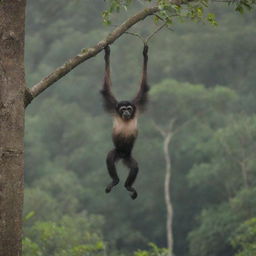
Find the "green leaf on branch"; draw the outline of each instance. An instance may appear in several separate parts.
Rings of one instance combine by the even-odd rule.
[[[110,21],[111,14],[115,12],[118,13],[123,9],[126,11],[128,10],[128,6],[131,4],[132,0],[108,0],[108,5],[105,11],[104,10],[102,14],[103,20],[103,22],[108,25],[111,24],[111,19]]]
[[[207,17],[208,22],[213,25],[216,26],[218,25],[216,21],[215,15],[213,13],[209,13]]]

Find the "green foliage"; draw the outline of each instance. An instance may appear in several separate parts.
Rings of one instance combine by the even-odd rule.
[[[23,255],[26,256],[43,256],[41,249],[40,250],[39,245],[33,242],[28,238],[26,238],[28,237],[24,238],[22,242],[23,250]]]
[[[152,108],[152,113],[156,118],[157,122],[162,124],[162,126],[166,126],[171,120],[175,121],[175,128],[180,127],[189,121],[196,121],[196,119],[203,120],[206,116],[207,120],[215,112],[223,113],[223,109],[230,110],[232,105],[237,98],[236,92],[224,87],[216,87],[212,89],[208,89],[201,85],[194,85],[187,83],[183,83],[172,80],[165,80],[153,87],[151,93],[154,108]]]
[[[224,203],[222,203],[217,206],[213,206],[207,209],[204,209],[199,217],[199,226],[189,234],[190,248],[191,255],[200,255],[204,256],[209,255],[227,255],[227,252],[232,252],[231,245],[235,248],[242,248],[246,249],[246,244],[245,240],[248,239],[247,242],[250,243],[249,237],[253,238],[255,234],[246,232],[247,236],[245,234],[245,230],[249,231],[250,225],[253,231],[253,222],[249,221],[246,225],[242,224],[244,221],[249,220],[256,214],[255,200],[256,192],[255,188],[251,189],[245,189],[240,191],[235,197]],[[253,255],[252,253],[247,255]]]
[[[252,10],[253,7],[255,7],[256,1],[254,0],[240,0],[236,2],[236,5],[235,10],[241,13],[242,14],[243,14],[245,10]]]
[[[229,206],[225,204],[215,207],[210,208],[212,209],[203,210],[200,216],[201,225],[189,234],[190,248],[190,252],[192,256],[206,256],[221,255],[225,255],[225,252],[229,250],[228,243],[228,238],[233,231],[236,227],[236,216],[232,214]]]
[[[153,17],[153,20],[157,23],[159,20],[164,21],[168,24],[172,24],[177,17],[181,21],[190,20],[188,21],[203,22],[208,22],[213,25],[218,25],[215,19],[215,15],[206,11],[208,4],[208,0],[202,0],[188,3],[184,5],[170,3],[172,2],[168,0],[157,0],[156,3],[159,8],[159,11],[156,16]],[[111,14],[114,12],[118,12],[122,9],[125,9],[126,11],[130,4],[135,1],[129,0],[109,0],[107,9],[103,11],[102,15],[104,24],[111,24]],[[148,0],[144,2],[155,2],[151,0]]]
[[[236,231],[231,241],[232,246],[237,249],[240,251],[234,255],[239,256],[252,256],[256,254],[256,218],[252,218],[241,225]]]
[[[207,186],[215,181],[215,186],[222,187],[222,195],[225,190],[227,198],[236,194],[239,188],[243,187],[254,186],[256,185],[254,181],[256,176],[255,161],[253,152],[256,145],[255,143],[256,129],[256,117],[244,117],[240,116],[239,121],[230,119],[230,124],[226,127],[217,131],[212,139],[202,145],[202,149],[208,157],[208,161],[204,162],[199,165],[194,165],[188,177],[192,185],[199,185],[203,183]]]
[[[169,251],[165,248],[160,248],[156,245],[153,243],[149,243],[150,249],[148,250],[137,250],[134,254],[134,256],[165,256],[169,255],[168,252]]]
[[[208,0],[202,0],[193,2],[188,2],[182,5],[173,4],[172,1],[166,0],[155,0],[157,1],[149,0],[145,0],[145,2],[155,2],[158,6],[160,10],[159,15],[160,16],[167,21],[169,19],[173,16],[181,16],[189,18],[192,20],[196,20],[198,21],[203,20],[203,13],[205,9],[209,7],[208,4]],[[110,14],[114,12],[119,12],[121,8],[127,9],[130,4],[136,1],[130,0],[108,0],[108,8],[103,13],[104,22],[106,18],[107,23],[109,23]],[[244,10],[252,10],[256,3],[255,0],[240,0],[238,1],[228,1],[226,4],[234,6],[235,10],[241,13],[244,13]],[[208,21],[214,25],[217,25],[215,20],[214,15],[209,13],[211,17]]]
[[[111,24],[110,18],[112,13],[115,12],[120,12],[121,9],[123,9],[127,11],[128,6],[131,4],[132,0],[109,0],[109,5],[107,9],[103,11],[102,15],[103,21],[106,24]]]
[[[23,255],[27,256],[42,255],[46,255],[61,256],[59,255],[82,256],[84,255],[89,256],[101,255],[105,248],[105,244],[101,239],[101,235],[99,229],[101,219],[96,216],[88,216],[85,214],[81,214],[70,217],[68,216],[64,216],[55,222],[49,221],[38,221],[31,227],[27,233],[27,237],[23,238]]]

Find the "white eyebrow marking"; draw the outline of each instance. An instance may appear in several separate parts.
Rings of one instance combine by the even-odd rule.
[[[120,107],[119,110],[122,110],[127,108],[124,106]]]

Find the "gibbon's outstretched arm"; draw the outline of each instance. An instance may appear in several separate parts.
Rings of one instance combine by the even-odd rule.
[[[145,107],[148,100],[148,96],[147,94],[149,90],[149,86],[147,82],[147,72],[148,54],[148,45],[144,45],[143,54],[143,62],[142,77],[140,87],[138,92],[136,96],[133,100],[132,102],[138,107],[139,111],[143,111]]]
[[[105,57],[104,55],[105,63],[105,70],[103,86],[102,90],[100,91],[103,97],[104,103],[104,107],[107,112],[113,113],[115,110],[115,109],[117,102],[116,98],[114,96],[111,91],[111,84],[112,86],[110,75],[110,47],[108,46],[106,46],[104,50],[105,50]]]

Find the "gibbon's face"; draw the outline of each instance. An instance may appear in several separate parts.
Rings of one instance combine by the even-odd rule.
[[[135,113],[136,109],[135,105],[131,103],[128,101],[122,101],[118,103],[116,107],[116,110],[119,116],[125,121],[132,120],[130,119],[134,118]]]

